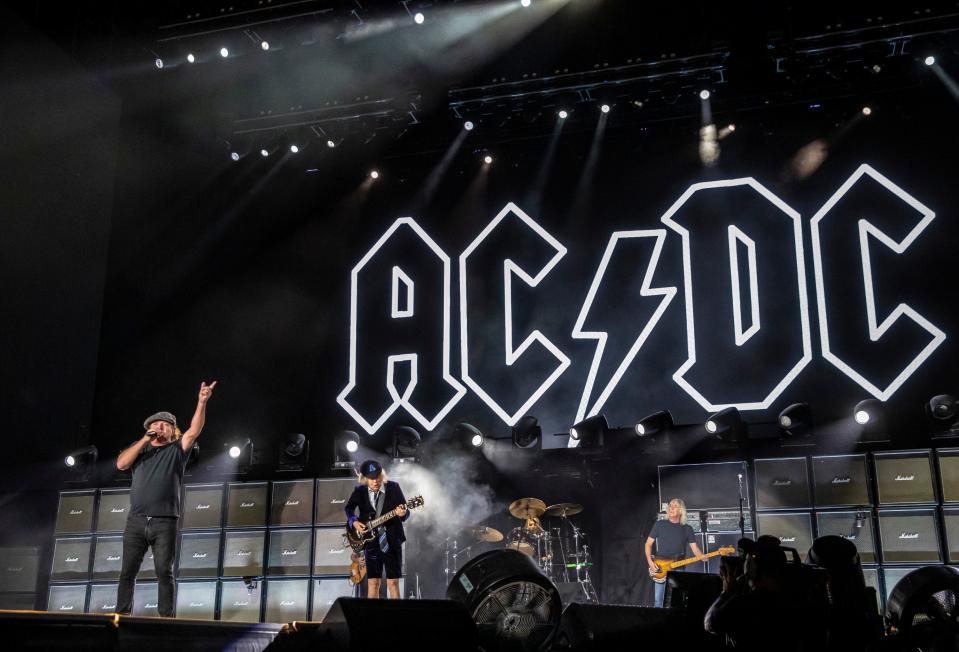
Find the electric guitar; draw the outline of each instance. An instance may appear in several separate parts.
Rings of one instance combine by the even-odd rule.
[[[668,572],[675,569],[702,560],[696,557],[692,557],[686,559],[674,561],[668,560],[653,560],[658,569],[655,573],[651,568],[648,572],[655,583],[665,583]],[[725,546],[713,552],[703,555],[702,559],[707,559],[716,556],[722,556],[735,554],[736,548],[732,546]]]
[[[363,533],[358,532],[348,524],[346,527],[345,537],[347,545],[356,553],[361,553],[365,544],[377,538],[376,528],[390,520],[398,515],[396,508],[374,519],[363,523],[365,529]],[[424,500],[422,496],[416,496],[406,501],[405,505],[408,510],[414,509],[424,504]]]

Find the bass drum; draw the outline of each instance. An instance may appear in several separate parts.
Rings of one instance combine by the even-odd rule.
[[[537,548],[535,537],[530,536],[528,532],[521,527],[517,527],[512,530],[507,538],[506,549],[513,550],[524,554],[533,558]]]

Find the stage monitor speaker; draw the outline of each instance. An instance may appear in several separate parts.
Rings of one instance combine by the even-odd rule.
[[[898,582],[904,577],[920,567],[916,566],[910,567],[884,567],[882,570],[883,582],[885,587],[883,604],[888,604],[889,597]]]
[[[222,575],[226,577],[259,576],[263,575],[263,560],[265,531],[226,531],[223,557],[223,570]]]
[[[266,581],[266,606],[264,622],[277,623],[283,623],[306,620],[308,616],[309,579],[271,579]],[[312,487],[312,480],[309,485]]]
[[[280,530],[271,530],[269,534],[269,558],[267,570],[267,575],[294,575],[301,576],[310,574],[311,537],[312,533],[311,529],[284,529]]]
[[[323,528],[315,528],[313,575],[349,575],[351,549],[345,546],[344,538],[345,532],[343,527],[327,527]]]
[[[564,610],[557,636],[554,642],[554,649],[566,649],[578,652],[636,649],[655,649],[686,650],[693,649],[706,637],[701,625],[697,628],[690,627],[689,623],[680,610],[621,605],[585,604],[571,604]]]
[[[181,535],[179,555],[178,577],[217,577],[220,564],[220,550],[221,532],[202,533],[196,532],[186,532]]]
[[[227,528],[246,527],[261,527],[266,525],[267,515],[267,494],[268,486],[266,482],[261,483],[229,483],[228,488],[226,523]]]
[[[75,534],[92,532],[95,500],[94,491],[67,492],[60,492],[55,530],[55,534]]]
[[[661,511],[665,511],[669,500],[678,497],[683,499],[688,510],[695,511],[739,509],[739,474],[743,476],[744,508],[749,508],[749,495],[745,461],[714,463],[658,466]]]
[[[294,481],[273,482],[273,488],[270,521],[272,525],[311,525],[313,516],[313,502],[314,480],[298,480]]]
[[[222,522],[223,484],[206,484],[204,485],[189,485],[185,486],[182,514],[182,529],[208,529],[221,528]]]
[[[312,611],[310,619],[314,621],[322,621],[336,600],[341,597],[354,597],[354,585],[345,577],[313,580]]]
[[[870,509],[859,511],[849,511],[821,512],[817,513],[817,521],[819,536],[835,535],[843,537],[855,544],[862,563],[876,563],[878,560],[873,532],[873,520]]]
[[[54,545],[53,562],[50,581],[86,581],[89,577],[89,570],[91,558],[91,537],[82,537],[80,538],[70,538],[56,539]]]
[[[105,614],[116,613],[118,585],[115,582],[110,584],[94,584],[90,586],[88,609],[88,613]]]
[[[95,546],[92,577],[94,581],[118,580],[121,571],[123,543],[122,536],[96,536],[95,541]]]
[[[931,451],[874,453],[875,474],[878,492],[878,501],[880,505],[914,504],[923,503],[931,504],[936,502],[933,478],[933,466]]]
[[[804,562],[813,540],[813,534],[811,516],[809,512],[804,513],[761,513],[757,515],[758,534],[776,536],[780,541],[782,546],[796,549]]]
[[[134,616],[159,617],[158,604],[158,584],[155,582],[138,582],[135,584],[132,614]]]
[[[177,583],[176,598],[176,617],[183,619],[213,620],[215,616],[217,587],[217,581],[181,581]]]
[[[883,564],[896,563],[940,563],[942,559],[940,549],[935,513],[933,509],[905,510],[891,510],[885,509],[879,511],[878,521]]]
[[[35,592],[37,583],[40,551],[40,547],[0,547],[0,591],[7,592]]]
[[[706,548],[702,549],[705,553],[713,552],[723,547],[731,546],[735,548],[742,537],[740,531],[728,532],[706,533],[705,537]],[[707,560],[707,572],[711,574],[718,574],[720,565],[720,557],[716,556]],[[746,538],[755,540],[756,536],[754,532],[746,530]]]
[[[953,564],[959,563],[959,508],[943,508],[943,524],[946,536],[946,543],[948,554],[948,563]]]
[[[791,458],[758,459],[754,461],[756,492],[756,509],[808,509],[811,505],[806,457]]]
[[[231,580],[224,580],[221,585],[220,600],[220,620],[236,622],[260,622],[260,609],[263,585],[263,581],[257,582],[255,588],[249,589],[243,581]]]
[[[814,502],[817,507],[867,507],[871,505],[869,494],[865,455],[818,456],[812,458],[814,485]]]
[[[111,489],[109,490],[100,490],[100,494],[97,515],[96,531],[101,533],[112,532],[122,532],[125,528],[130,506],[130,489]]]
[[[959,449],[938,449],[937,454],[939,468],[940,486],[942,494],[942,501],[948,503],[959,503]]]
[[[53,585],[49,587],[47,605],[47,611],[58,613],[66,613],[77,614],[84,613],[86,609],[87,592],[88,584],[74,584],[72,585]]]
[[[335,479],[317,479],[317,485],[315,511],[315,525],[345,525],[346,519],[344,508],[357,483],[356,478],[337,478]]]
[[[465,652],[477,650],[477,630],[464,605],[451,600],[375,600],[340,597],[333,603],[317,632],[319,641],[335,643],[338,650],[362,651],[384,649],[417,650],[453,650]]]

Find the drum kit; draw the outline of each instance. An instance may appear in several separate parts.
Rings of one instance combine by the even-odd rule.
[[[471,544],[464,548],[458,548],[458,540],[447,540],[446,567],[447,577],[459,567],[458,558],[464,555],[470,559],[472,546],[483,543],[499,543],[505,541],[505,547],[530,556],[545,575],[555,582],[578,583],[579,598],[589,602],[598,602],[598,597],[590,579],[590,571],[593,566],[587,534],[569,519],[583,512],[583,506],[575,503],[560,503],[548,506],[538,498],[520,498],[510,504],[508,510],[513,517],[521,520],[522,524],[512,529],[506,537],[498,530],[485,526],[472,528],[467,533]]]

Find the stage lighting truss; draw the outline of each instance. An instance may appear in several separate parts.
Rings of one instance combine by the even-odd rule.
[[[534,416],[524,416],[512,427],[511,434],[513,445],[519,448],[534,448],[541,440],[542,430],[538,423],[538,419]]]
[[[354,468],[357,461],[357,454],[359,450],[360,439],[358,433],[354,431],[348,430],[342,432],[334,439],[334,460],[333,469]]]
[[[419,432],[413,428],[408,426],[399,426],[394,429],[392,437],[392,449],[391,453],[392,457],[395,461],[415,461],[416,457],[416,452],[421,443],[422,438]]]
[[[652,437],[663,433],[672,429],[674,424],[670,411],[664,410],[652,414],[644,418],[635,424],[634,431],[638,437]]]
[[[602,413],[588,418],[574,425],[569,431],[570,438],[578,442],[579,448],[602,448],[605,443],[605,438],[610,429],[606,418]]]

